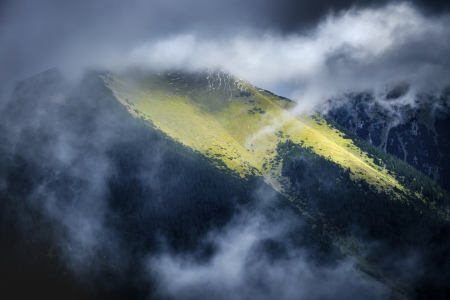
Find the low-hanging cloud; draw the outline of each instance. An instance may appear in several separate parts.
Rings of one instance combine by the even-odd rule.
[[[193,254],[176,254],[168,252],[148,258],[148,269],[157,279],[157,295],[174,299],[322,299],[347,299],[351,298],[370,299],[381,299],[383,295],[382,291],[375,288],[356,276],[352,271],[353,265],[349,262],[343,263],[338,266],[319,266],[313,262],[306,248],[295,248],[286,241],[286,233],[289,226],[279,220],[275,223],[260,214],[246,211],[237,216],[227,227],[210,232],[207,241],[215,246],[216,250],[213,256],[207,260],[197,260]],[[285,244],[286,249],[283,255],[275,255],[263,247],[266,241]]]

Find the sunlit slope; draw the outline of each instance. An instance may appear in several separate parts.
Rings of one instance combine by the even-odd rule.
[[[174,73],[159,75],[144,75],[136,72],[121,75],[110,74],[102,78],[118,100],[127,107],[130,113],[137,117],[148,121],[171,137],[207,156],[219,159],[229,168],[235,171],[243,177],[251,173],[264,176],[269,183],[279,190],[280,162],[276,161],[278,143],[289,139],[306,147],[310,147],[315,152],[351,171],[352,177],[356,180],[364,180],[373,186],[380,192],[388,193],[399,199],[407,192],[388,171],[377,165],[350,140],[343,138],[343,134],[330,126],[323,120],[313,117],[295,117],[286,108],[290,105],[289,101],[257,88],[242,80],[220,71],[201,74]]]

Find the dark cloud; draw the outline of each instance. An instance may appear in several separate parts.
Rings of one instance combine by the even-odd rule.
[[[428,1],[424,0],[413,0],[412,2],[418,6],[420,8],[426,13],[431,14],[437,14],[448,13],[450,8],[450,2],[445,0],[441,1],[437,0]]]
[[[242,1],[234,0],[215,2],[203,0],[180,1],[176,0],[165,1],[159,0],[148,1],[134,0],[125,2],[100,0],[96,1],[73,1],[65,2],[50,0],[40,1],[3,1],[0,7],[0,62],[2,69],[0,76],[1,81],[25,77],[56,65],[81,62],[93,65],[98,57],[111,55],[117,60],[127,52],[143,43],[186,33],[195,33],[199,36],[211,40],[226,39],[248,30],[259,33],[272,32],[279,34],[296,34],[312,29],[331,13],[338,14],[353,8],[378,7],[390,1],[356,1],[352,0],[330,1],[262,1],[250,0]],[[448,3],[441,1],[412,1],[425,11],[435,14],[440,14],[448,9]]]
[[[284,33],[293,33],[303,29],[309,29],[330,14],[338,14],[350,9],[371,8],[378,8],[384,5],[391,3],[409,2],[414,4],[428,14],[441,14],[449,10],[450,4],[448,1],[425,1],[421,0],[405,1],[371,0],[341,0],[335,1],[331,0],[313,1],[303,1],[282,0],[280,1],[265,1],[263,4],[266,22],[264,25],[272,27]]]
[[[336,14],[351,8],[372,6],[379,5],[385,1],[360,1],[348,0],[334,1],[330,0],[326,1],[300,1],[283,0],[279,1],[266,1],[265,5],[267,14],[266,18],[268,19],[267,25],[271,26],[275,29],[280,31],[283,33],[293,33],[303,29],[310,29],[329,14]]]

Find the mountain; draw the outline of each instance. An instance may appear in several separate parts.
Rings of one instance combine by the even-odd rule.
[[[357,145],[362,142],[353,140],[340,131],[335,126],[318,115],[310,117],[297,117],[289,113],[288,108],[294,105],[291,101],[255,87],[244,81],[222,71],[216,70],[209,72],[192,74],[176,72],[160,75],[127,74],[123,76],[110,74],[102,78],[104,82],[122,104],[126,106],[130,114],[164,132],[174,139],[208,157],[214,158],[219,164],[223,164],[243,177],[250,174],[261,176],[278,191],[283,193],[281,167],[280,161],[276,159],[278,146],[289,140],[338,165],[343,169],[349,169],[353,180],[365,181],[379,192],[392,193],[397,199],[406,199],[418,190],[412,191],[402,185],[407,183],[400,178],[399,170],[393,170],[394,166],[385,166],[386,162],[380,161],[381,157],[373,157],[373,151]]]
[[[86,277],[96,296],[115,294],[133,298],[160,297],[147,286],[157,287],[158,279],[144,277],[148,272],[139,262],[145,257],[163,253],[195,253],[196,260],[207,261],[222,252],[215,243],[205,242],[217,228],[226,228],[242,210],[264,215],[274,227],[283,222],[288,230],[277,238],[265,239],[259,252],[275,261],[286,259],[291,247],[311,253],[310,261],[317,265],[337,268],[349,260],[353,262],[344,273],[374,287],[357,293],[391,294],[393,298],[440,296],[447,294],[448,262],[442,262],[449,249],[450,192],[406,162],[386,153],[323,115],[295,116],[289,110],[296,104],[218,69],[197,72],[175,71],[158,73],[133,70],[121,73],[91,71],[78,82],[70,82],[55,68],[22,81],[17,85],[12,99],[2,111],[0,161],[3,214],[2,236],[15,242],[1,254],[7,261],[11,253],[37,253],[30,258],[49,268],[53,272],[69,272],[75,278],[67,280],[86,293]],[[417,262],[412,265],[422,270],[413,275],[399,257],[410,257],[410,252],[417,253]],[[31,268],[23,254],[15,260],[23,268]],[[43,286],[51,286],[51,281],[44,281]],[[9,279],[11,287],[18,282]]]
[[[330,104],[333,108],[329,111],[328,116],[341,125],[365,140],[386,152],[394,155],[407,162],[448,189],[450,188],[450,167],[449,144],[450,136],[449,89],[444,89],[441,93],[433,94],[424,93],[415,95],[406,94],[410,86],[403,84],[382,95],[377,97],[371,93],[363,93],[348,95],[341,101],[332,100]]]

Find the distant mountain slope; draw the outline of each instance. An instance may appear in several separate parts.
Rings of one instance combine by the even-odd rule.
[[[450,190],[450,90],[444,90],[439,97],[425,94],[419,95],[408,95],[409,98],[414,97],[414,101],[407,101],[401,97],[405,95],[394,89],[383,98],[376,97],[369,93],[363,93],[350,95],[339,101],[331,100],[330,104],[333,108],[329,110],[328,116],[341,125],[382,150],[396,156],[412,165],[425,174],[439,182]]]

